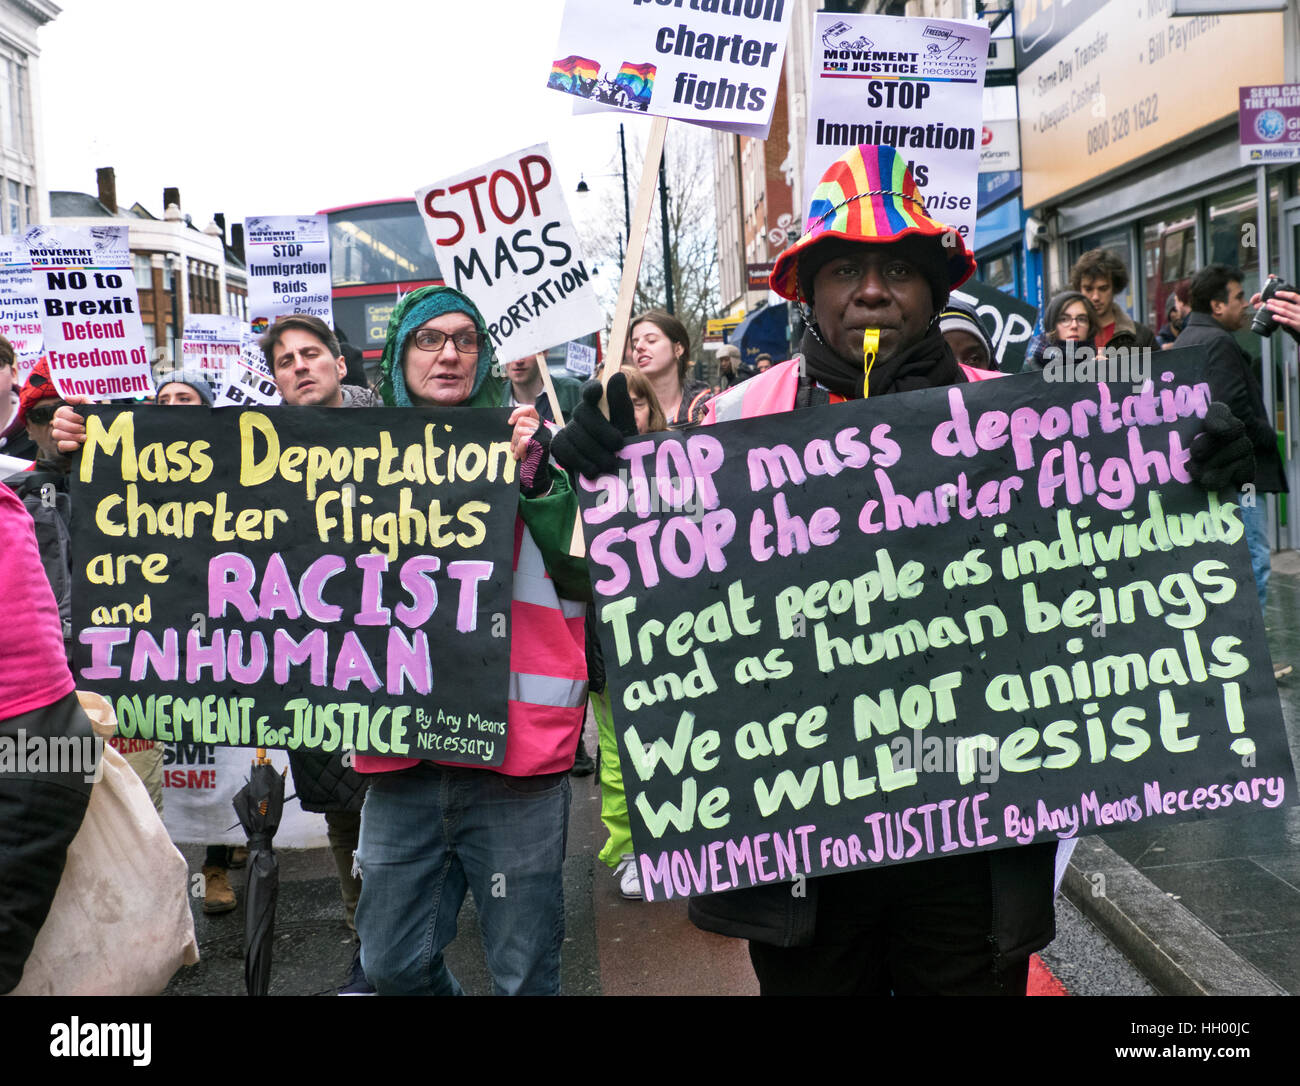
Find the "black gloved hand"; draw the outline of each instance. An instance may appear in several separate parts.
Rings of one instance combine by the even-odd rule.
[[[545,424],[541,424],[526,444],[519,471],[521,493],[528,498],[535,498],[545,495],[551,488],[551,478],[547,466],[549,450],[553,439],[551,432]]]
[[[617,452],[623,447],[626,438],[637,434],[635,415],[623,373],[614,373],[603,392],[608,399],[611,417],[607,420],[598,407],[603,393],[601,383],[596,380],[586,381],[581,392],[581,400],[572,412],[571,420],[553,439],[551,452],[560,464],[589,478],[616,471],[618,464]]]
[[[1195,435],[1190,447],[1191,458],[1187,468],[1192,480],[1205,489],[1215,491],[1253,481],[1255,477],[1255,461],[1253,447],[1245,432],[1245,425],[1233,415],[1226,404],[1215,401],[1210,403],[1200,432]]]

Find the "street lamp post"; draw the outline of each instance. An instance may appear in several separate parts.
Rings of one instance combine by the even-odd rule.
[[[630,240],[631,229],[630,220],[630,211],[625,132],[623,123],[619,123],[619,135],[625,216],[625,236]],[[622,262],[620,258],[620,267]]]
[[[180,278],[184,273],[184,259],[173,253],[168,253],[166,258],[172,274],[171,304],[172,318],[172,334],[170,347],[171,363],[173,369],[179,368],[180,344],[182,335],[180,305]]]
[[[671,315],[675,314],[668,215],[668,188],[666,178],[666,155],[660,155],[659,176],[661,211],[662,241],[665,284],[666,311]]]

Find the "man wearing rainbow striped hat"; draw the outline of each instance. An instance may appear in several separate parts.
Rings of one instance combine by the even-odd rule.
[[[708,931],[750,939],[750,956],[764,994],[1025,994],[1030,953],[1048,943],[1054,935],[1053,890],[1054,845],[1046,844],[971,854],[808,879],[805,897],[794,896],[789,885],[771,885],[691,899],[691,920]],[[813,193],[807,232],[779,256],[770,278],[771,289],[802,306],[807,321],[800,355],[720,395],[711,402],[705,423],[783,412],[801,407],[982,379],[986,373],[959,366],[945,342],[938,321],[950,291],[973,275],[976,264],[958,232],[928,217],[905,159],[890,147],[860,146],[842,156],[828,170]]]
[[[796,895],[789,883],[772,883],[690,899],[690,918],[704,930],[750,940],[750,957],[764,994],[883,995],[1025,995],[1030,955],[1054,937],[1053,880],[1056,845],[1050,842],[822,876],[807,881]],[[831,165],[813,194],[807,232],[779,256],[769,281],[773,290],[803,307],[806,323],[800,355],[724,392],[710,402],[704,423],[755,417],[811,406],[996,377],[995,373],[958,365],[943,337],[939,320],[951,290],[973,275],[974,261],[958,233],[928,216],[906,161],[891,147],[860,146]],[[617,377],[608,384],[610,420],[579,405],[570,424],[551,444],[556,459],[588,476],[615,471],[632,411]],[[1222,404],[1212,404],[1203,429],[1193,443],[1189,474],[1209,490],[1253,477],[1253,461],[1240,427]]]
[[[958,232],[928,217],[906,160],[892,147],[863,146],[846,153],[830,167],[812,195],[807,232],[778,257],[769,281],[773,290],[803,308],[807,324],[799,357],[769,371],[758,385],[751,381],[717,398],[710,421],[726,421],[800,406],[957,383],[983,376],[963,370],[945,347],[938,320],[952,288],[966,281],[975,272],[975,262]]]

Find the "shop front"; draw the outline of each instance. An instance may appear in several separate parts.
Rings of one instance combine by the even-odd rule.
[[[1293,166],[1242,165],[1237,126],[1238,88],[1284,78],[1284,15],[1277,13],[1178,17],[1167,0],[1147,0],[1139,9],[1129,0],[1073,0],[1067,5],[1018,2],[1023,199],[1027,213],[1046,226],[1044,298],[1068,287],[1070,268],[1085,251],[1104,247],[1122,258],[1129,271],[1129,284],[1115,299],[1132,317],[1157,331],[1169,322],[1170,303],[1177,287],[1210,262],[1240,267],[1247,296],[1257,290],[1269,273],[1300,277],[1300,191]],[[1262,360],[1261,379],[1265,402],[1274,412],[1293,494],[1300,489],[1295,409],[1300,405],[1295,346],[1284,334],[1262,339],[1247,330],[1237,334],[1247,353]],[[1300,548],[1300,524],[1281,503],[1270,512],[1276,547]]]

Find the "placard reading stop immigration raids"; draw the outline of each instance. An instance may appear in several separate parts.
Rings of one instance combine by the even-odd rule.
[[[0,332],[14,348],[16,359],[15,389],[21,387],[39,359],[43,344],[40,303],[33,283],[30,257],[24,238],[16,235],[0,235]]]
[[[182,369],[202,376],[207,381],[215,395],[219,395],[226,384],[228,372],[237,373],[237,361],[240,357],[244,338],[249,330],[247,325],[237,317],[217,314],[190,314],[185,320],[182,345]]]
[[[87,440],[74,471],[74,638],[79,682],[113,700],[121,737],[223,745],[358,752],[486,766],[499,765],[505,753],[512,553],[518,494],[505,410],[260,408],[221,411],[87,408]]]
[[[1091,833],[1141,824],[1272,809],[1293,801],[1294,781],[1238,507],[1187,482],[1188,446],[1209,403],[1208,385],[1164,371],[1145,386],[1051,383],[1027,374],[634,439],[622,450],[623,471],[583,485],[582,512],[642,887],[650,901]]]
[[[87,396],[104,400],[152,395],[154,387],[144,336],[125,225],[82,229],[34,225],[24,234],[32,265],[33,282],[40,305],[45,353],[56,389],[62,397]]]
[[[993,344],[995,368],[1004,373],[1019,373],[1023,367],[1028,345],[1038,320],[1038,313],[1036,307],[1000,290],[972,279],[950,291],[950,297],[975,309]]]
[[[470,296],[483,315],[499,361],[507,363],[604,327],[604,317],[563,196],[547,144],[538,144],[417,191],[416,199],[448,284]]]
[[[982,131],[982,95],[989,31],[982,25],[940,20],[821,12],[816,15],[810,72],[808,132],[805,155],[805,175],[809,196],[829,166],[847,151],[862,144],[891,145],[907,158],[930,217],[959,231],[968,244],[973,238],[977,209],[977,181]]]
[[[248,312],[253,331],[264,334],[278,316],[297,313],[315,316],[333,328],[331,272],[327,217],[322,215],[260,216],[247,218],[245,224],[248,282]]]
[[[598,106],[674,118],[761,139],[768,137],[794,0],[566,0],[560,36],[547,86]]]

